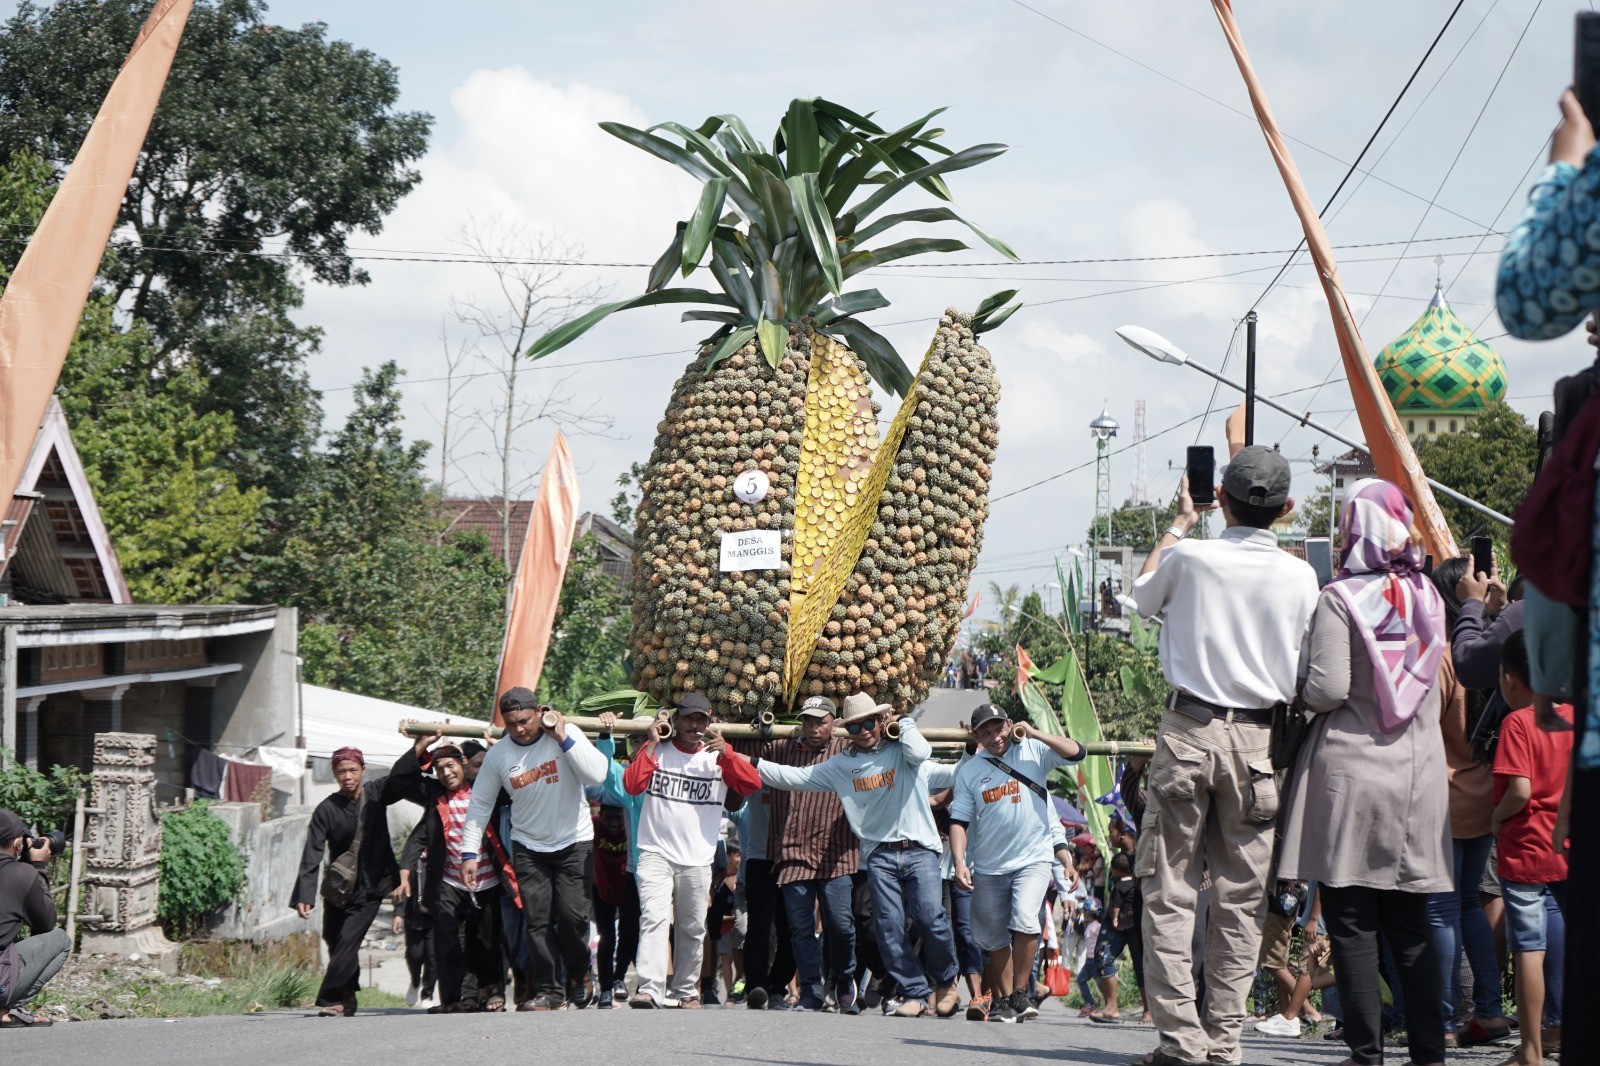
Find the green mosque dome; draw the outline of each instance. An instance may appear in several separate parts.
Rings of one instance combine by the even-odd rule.
[[[1398,414],[1456,415],[1471,416],[1481,412],[1492,401],[1503,400],[1508,390],[1505,364],[1497,351],[1479,338],[1454,314],[1438,288],[1428,308],[1410,328],[1381,351],[1374,367]]]

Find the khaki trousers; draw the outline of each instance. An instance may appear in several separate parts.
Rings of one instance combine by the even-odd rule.
[[[1188,1063],[1239,1063],[1239,1041],[1245,1017],[1245,1002],[1257,964],[1279,797],[1268,751],[1270,727],[1230,716],[1203,723],[1170,709],[1162,720],[1149,770],[1146,810],[1134,862],[1144,896],[1146,1001],[1166,1055]],[[1204,1015],[1197,1009],[1192,954],[1197,899],[1208,873],[1212,889],[1209,913],[1205,916]]]

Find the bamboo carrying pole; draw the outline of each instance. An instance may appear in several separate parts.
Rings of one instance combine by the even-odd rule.
[[[410,719],[399,722],[399,733],[417,738],[437,734],[450,737],[500,737],[504,731],[485,722],[483,727],[458,723],[430,722]],[[758,720],[757,724],[735,723],[719,724],[716,728],[728,740],[763,740],[792,738],[799,735],[800,726]],[[1081,742],[1088,755],[1116,757],[1122,755],[1152,755],[1153,746],[1107,741],[1103,742]],[[964,729],[946,727],[921,729],[922,736],[934,745],[965,744],[970,736]],[[612,728],[613,733],[624,735],[644,735],[650,732],[654,718],[618,718]],[[602,730],[599,718],[569,716],[565,720],[586,733],[597,733]],[[834,736],[847,737],[848,733],[841,727],[836,727]]]

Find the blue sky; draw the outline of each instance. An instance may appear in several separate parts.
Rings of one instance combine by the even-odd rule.
[[[362,248],[454,250],[465,222],[515,224],[580,246],[589,260],[652,261],[692,204],[696,186],[663,163],[612,140],[594,126],[604,118],[639,124],[734,111],[768,134],[791,97],[821,95],[896,122],[947,104],[948,143],[1007,142],[1007,156],[951,178],[957,209],[1010,242],[1027,261],[1184,255],[1291,248],[1301,235],[1262,139],[1209,5],[1199,0],[1034,0],[818,1],[802,6],[707,0],[660,3],[309,3],[270,3],[274,22],[328,21],[332,35],[372,50],[399,66],[406,106],[430,111],[438,122],[422,185]],[[1489,307],[1498,237],[1477,237],[1514,221],[1570,73],[1572,6],[1521,0],[1468,0],[1368,158],[1375,177],[1351,182],[1328,227],[1336,245],[1462,236],[1470,239],[1340,251],[1342,270],[1372,355],[1424,311],[1441,252],[1450,302],[1486,338],[1503,332]],[[1146,400],[1151,435],[1204,411],[1211,388],[1198,374],[1151,363],[1121,345],[1111,330],[1130,321],[1156,329],[1213,366],[1222,362],[1238,320],[1285,257],[1268,255],[1188,260],[885,272],[873,279],[895,303],[875,318],[904,352],[920,353],[941,310],[1016,285],[1029,305],[989,341],[1002,376],[1001,447],[993,490],[997,496],[1093,458],[1087,422],[1106,404],[1131,436],[1134,401]],[[1454,5],[1444,1],[1238,2],[1242,32],[1315,201],[1325,201]],[[493,279],[482,266],[373,262],[365,289],[313,289],[301,317],[326,329],[325,352],[311,373],[336,418],[361,367],[392,357],[408,372],[407,425],[417,437],[436,440],[440,339],[451,299],[485,298]],[[615,317],[527,377],[616,417],[607,436],[573,438],[586,507],[603,511],[617,473],[647,456],[657,418],[700,330],[653,309]],[[1079,541],[1093,511],[1093,472],[1086,470],[994,504],[976,583],[1052,581],[1049,549]],[[1260,387],[1277,394],[1320,382],[1336,358],[1325,305],[1309,267],[1294,268],[1261,306]],[[1532,417],[1555,378],[1587,363],[1589,349],[1576,337],[1537,346],[1494,340],[1508,361],[1514,405]],[[1152,440],[1145,453],[1151,496],[1167,498],[1197,425]],[[575,268],[568,280],[598,282],[619,297],[642,289],[644,270]],[[1315,436],[1264,412],[1258,436],[1306,458]],[[1320,418],[1339,422],[1350,402],[1341,377],[1308,401]],[[457,492],[489,483],[478,443],[462,446]],[[552,431],[539,423],[525,432],[518,467],[533,476]],[[1114,493],[1128,494],[1132,454],[1114,460]],[[1209,420],[1202,442],[1221,446],[1221,414]],[[1316,480],[1296,466],[1301,492]]]

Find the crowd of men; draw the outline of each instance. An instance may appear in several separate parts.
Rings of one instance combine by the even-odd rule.
[[[1283,1014],[1258,1020],[1263,1032],[1296,1036],[1312,990],[1321,987],[1357,1063],[1382,1062],[1384,1030],[1405,1025],[1414,1063],[1442,1063],[1445,1046],[1506,1036],[1497,1002],[1456,1033],[1460,990],[1444,978],[1462,938],[1430,918],[1433,899],[1461,896],[1461,848],[1447,816],[1478,772],[1501,846],[1498,866],[1524,1016],[1537,1020],[1545,992],[1532,979],[1546,947],[1544,908],[1558,912],[1564,863],[1549,853],[1566,734],[1535,729],[1526,650],[1503,633],[1492,651],[1502,703],[1499,755],[1445,754],[1466,742],[1466,698],[1454,673],[1483,651],[1487,598],[1505,630],[1517,614],[1496,579],[1455,560],[1425,576],[1408,499],[1387,481],[1359,481],[1341,519],[1340,575],[1322,590],[1308,564],[1280,549],[1271,525],[1292,510],[1289,463],[1272,448],[1246,447],[1224,468],[1218,498],[1226,529],[1214,540],[1187,537],[1200,518],[1184,484],[1174,525],[1161,536],[1130,591],[1142,615],[1164,619],[1160,658],[1173,691],[1150,758],[1129,765],[1107,857],[1088,836],[1069,840],[1047,789],[1052,772],[1086,755],[1075,740],[1042,734],[990,702],[975,708],[960,761],[938,761],[915,721],[864,694],[804,700],[793,738],[729,744],[704,698],[691,692],[663,711],[625,763],[608,714],[594,742],[523,688],[500,697],[505,738],[489,747],[422,737],[384,780],[364,782],[361,752],[334,755],[341,791],[315,811],[295,903],[309,914],[325,852],[322,911],[331,964],[317,1002],[325,1015],[354,1014],[358,944],[385,893],[408,900],[408,936],[430,927],[440,1012],[610,1007],[699,1009],[723,990],[753,1008],[950,1017],[966,1018],[1014,1023],[1038,1016],[1040,962],[1061,957],[1076,971],[1090,1021],[1121,1023],[1117,961],[1127,951],[1158,1046],[1139,1065],[1237,1063],[1258,971],[1278,982]],[[411,798],[427,811],[397,868],[378,805]],[[1541,1032],[1525,1022],[1515,1064],[1539,1061]],[[742,916],[742,985],[728,958]],[[1287,961],[1297,925],[1306,946],[1297,971]],[[1290,722],[1304,715],[1305,742],[1285,747]],[[1388,987],[1404,1021],[1384,1017],[1383,986]],[[599,926],[599,959],[590,959],[590,924]]]

